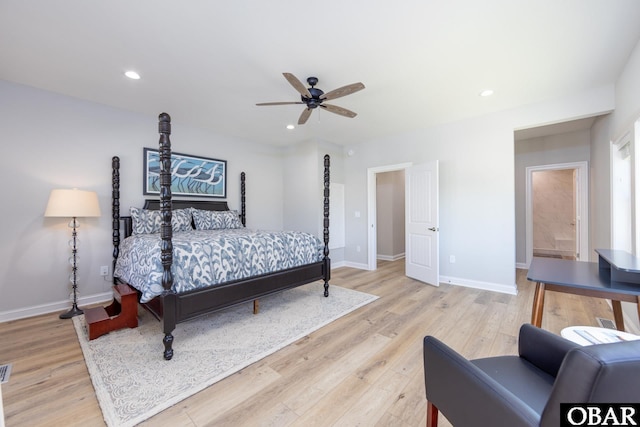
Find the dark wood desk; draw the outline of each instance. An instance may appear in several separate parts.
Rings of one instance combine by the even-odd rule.
[[[640,318],[640,259],[625,251],[597,249],[599,257],[598,262],[585,262],[548,258],[534,257],[527,274],[527,279],[536,282],[536,288],[534,298],[531,324],[541,328],[545,291],[553,291],[593,297],[611,299],[617,329],[623,331],[624,323],[621,305],[621,301],[633,302],[637,305]]]

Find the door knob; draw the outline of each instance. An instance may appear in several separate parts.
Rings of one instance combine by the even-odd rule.
[[[427,229],[430,231],[434,231],[433,232],[437,231],[437,228],[436,227],[432,227]]]

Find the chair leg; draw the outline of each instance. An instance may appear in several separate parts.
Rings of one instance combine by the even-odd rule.
[[[430,402],[428,400],[427,405],[427,417],[426,426],[429,427],[437,427],[438,423],[438,411],[437,407]]]

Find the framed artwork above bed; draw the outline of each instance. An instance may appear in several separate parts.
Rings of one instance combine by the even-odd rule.
[[[226,198],[226,161],[217,159],[171,152],[171,191],[173,195],[201,197]],[[160,158],[158,149],[144,148],[143,179],[143,195],[160,195]]]

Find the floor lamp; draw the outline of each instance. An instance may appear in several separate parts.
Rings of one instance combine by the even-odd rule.
[[[72,239],[68,242],[72,250],[72,255],[69,259],[72,269],[70,280],[72,284],[73,292],[73,306],[68,312],[62,313],[59,317],[62,319],[69,319],[84,312],[77,305],[77,286],[78,282],[77,265],[78,258],[77,251],[79,242],[77,238],[77,229],[79,225],[77,218],[82,217],[96,217],[100,216],[100,210],[96,193],[91,191],[84,191],[76,189],[55,189],[51,192],[45,213],[45,217],[61,217],[72,218],[68,226],[72,229]]]

